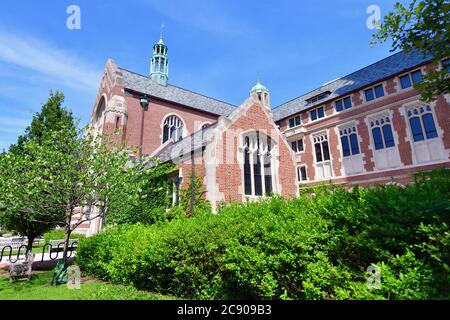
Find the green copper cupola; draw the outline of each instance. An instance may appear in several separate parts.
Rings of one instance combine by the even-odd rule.
[[[251,89],[250,94],[256,94],[256,95],[261,103],[265,107],[270,111],[270,96],[269,92],[265,86],[259,81],[258,81],[256,85]]]
[[[150,74],[150,78],[158,83],[162,85],[167,85],[168,77],[168,69],[169,65],[168,54],[168,47],[165,45],[161,36],[160,41],[153,46],[153,53],[151,61]]]

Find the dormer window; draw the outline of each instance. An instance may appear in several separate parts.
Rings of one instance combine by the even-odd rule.
[[[331,93],[330,91],[327,91],[323,93],[314,97],[310,98],[306,100],[307,104],[312,104],[322,100],[328,97]]]

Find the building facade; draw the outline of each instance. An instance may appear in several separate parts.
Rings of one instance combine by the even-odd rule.
[[[178,165],[179,171],[174,183],[180,187],[186,187],[193,173],[202,178],[207,198],[215,209],[221,203],[236,201],[254,200],[274,194],[279,194],[287,198],[298,196],[303,188],[329,182],[350,187],[356,185],[367,186],[390,183],[406,184],[412,181],[412,173],[443,167],[448,168],[450,164],[450,96],[446,94],[429,103],[421,102],[419,93],[414,87],[431,68],[436,68],[431,62],[432,58],[416,52],[400,52],[346,76],[325,84],[318,89],[271,109],[269,91],[259,82],[251,90],[249,98],[239,107],[170,84],[168,48],[161,39],[154,47],[149,75],[141,75],[118,67],[113,60],[108,60],[93,110],[91,124],[95,131],[106,136],[119,129],[122,134],[114,139],[136,148],[136,157],[157,157],[163,162],[172,161]],[[450,68],[450,61],[446,58],[437,68]]]

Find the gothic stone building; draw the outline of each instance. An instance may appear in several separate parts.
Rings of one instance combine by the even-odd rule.
[[[433,67],[431,59],[417,52],[400,52],[348,75],[325,84],[319,88],[272,109],[269,92],[259,81],[251,91],[248,99],[239,107],[176,86],[168,83],[168,49],[161,39],[154,47],[149,76],[138,74],[119,67],[111,59],[107,63],[93,110],[91,124],[98,133],[109,134],[119,128],[122,136],[117,138],[129,146],[137,146],[139,155],[157,157],[163,162],[171,161],[177,164],[179,169],[175,182],[177,186],[186,187],[192,172],[203,180],[207,198],[215,209],[222,202],[253,200],[272,194],[279,194],[287,198],[298,196],[302,188],[329,182],[350,187],[354,185],[367,186],[390,183],[406,184],[412,181],[412,173],[449,166],[450,134],[450,98],[448,94],[438,97],[433,103],[423,103],[413,85],[421,81],[424,74]],[[450,68],[450,60],[441,61],[439,68]]]

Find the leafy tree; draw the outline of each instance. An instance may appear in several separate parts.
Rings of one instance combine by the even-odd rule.
[[[64,217],[60,224],[65,229],[65,242],[63,256],[63,262],[67,259],[68,245],[71,233],[83,223],[97,219],[103,220],[107,210],[110,197],[115,196],[121,196],[124,203],[129,201],[128,197],[138,192],[137,187],[133,182],[140,169],[140,165],[130,165],[129,152],[106,137],[96,137],[88,130],[80,130],[75,133],[70,130],[64,129],[60,131],[53,131],[48,139],[44,140],[42,144],[46,151],[39,160],[48,164],[48,170],[51,176],[51,191],[58,200],[57,207],[64,212]],[[80,209],[85,207],[92,208],[98,208],[94,214],[87,215],[80,213]]]
[[[16,153],[22,153],[26,142],[34,140],[40,143],[50,131],[59,131],[63,128],[67,128],[72,132],[75,127],[73,115],[69,110],[62,106],[65,98],[64,94],[57,91],[56,93],[50,92],[50,96],[46,103],[42,107],[41,111],[33,116],[33,119],[30,126],[27,127],[24,135],[19,136],[18,142],[10,147],[10,152]]]
[[[412,0],[408,8],[399,3],[395,3],[394,11],[385,16],[380,30],[373,37],[372,45],[378,42],[383,43],[389,39],[393,40],[391,52],[399,49],[407,51],[418,49],[425,55],[431,54],[434,59],[433,63],[436,68],[441,60],[450,56],[450,2],[446,0]],[[420,91],[423,100],[429,102],[439,95],[445,94],[450,92],[450,83],[449,74],[445,67],[441,71],[434,70],[426,74],[422,83],[415,86]]]
[[[64,216],[64,212],[57,206],[58,200],[52,190],[52,173],[48,171],[49,167],[45,160],[42,156],[46,154],[45,148],[34,141],[29,141],[21,146],[22,154],[18,154],[10,152],[0,156],[0,223],[9,230],[14,231],[28,238],[27,251],[32,249],[33,242],[37,237],[54,228]]]

